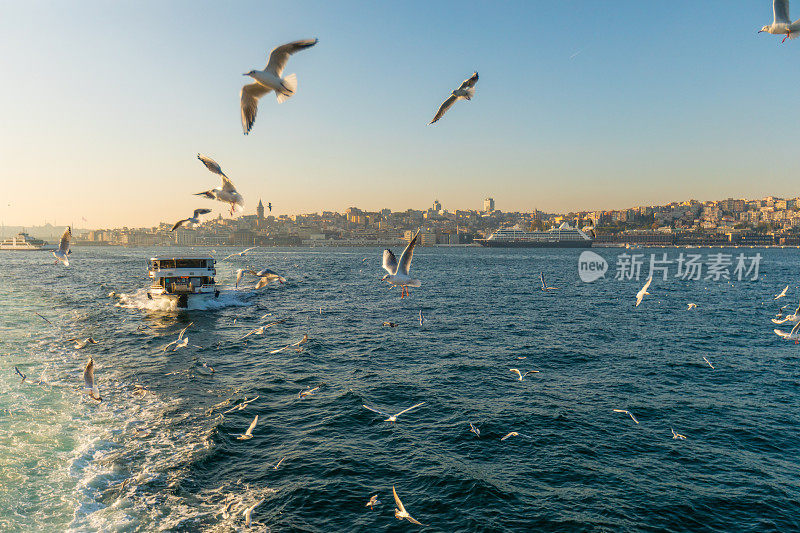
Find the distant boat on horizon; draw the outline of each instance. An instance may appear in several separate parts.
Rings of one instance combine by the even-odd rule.
[[[52,245],[43,240],[32,237],[23,231],[17,235],[6,239],[0,242],[0,250],[17,251],[50,251],[58,249],[56,244]]]
[[[519,248],[532,247],[573,248],[590,248],[594,240],[581,230],[573,227],[564,221],[559,227],[544,231],[525,231],[518,226],[500,229],[493,233],[486,239],[475,239],[480,244],[487,247]]]

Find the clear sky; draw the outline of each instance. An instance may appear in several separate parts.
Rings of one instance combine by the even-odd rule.
[[[0,219],[7,224],[70,223],[91,227],[146,226],[187,216],[197,206],[225,207],[190,194],[219,184],[195,157],[198,151],[216,159],[244,194],[249,214],[260,199],[274,203],[274,214],[362,208],[427,208],[437,197],[447,209],[480,209],[483,197],[494,196],[498,209],[555,211],[620,208],[678,200],[797,195],[798,119],[791,109],[800,99],[800,40],[780,45],[780,37],[755,32],[773,19],[770,0],[676,0],[653,2],[622,0],[332,2],[44,1],[4,2],[0,19],[0,201]],[[297,72],[300,87],[294,97],[279,106],[272,95],[263,98],[252,134],[242,135],[238,106],[244,71],[264,67],[269,49],[286,41],[317,36],[320,44],[291,57],[285,73]],[[443,99],[477,68],[480,75],[475,100],[457,103],[437,125],[426,126]]]

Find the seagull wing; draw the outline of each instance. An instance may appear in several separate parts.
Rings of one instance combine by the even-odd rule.
[[[389,414],[370,407],[364,404],[361,405],[368,410],[369,410],[378,414],[380,414],[386,416],[391,416]]]
[[[69,251],[70,241],[72,235],[71,232],[71,227],[68,227],[63,234],[60,241],[59,250],[66,255]]]
[[[539,373],[539,371],[537,370],[528,370],[523,376],[523,377],[533,373]]]
[[[225,175],[221,169],[220,165],[217,162],[210,158],[202,155],[198,153],[197,157],[206,167],[211,172],[221,176],[225,178]]]
[[[170,231],[174,231],[179,227],[183,225],[191,219],[183,219],[181,220],[180,220],[174,224]]]
[[[204,208],[197,208],[199,209],[195,209],[193,213],[193,217],[196,218],[200,215],[210,213],[212,209]]]
[[[425,404],[427,402],[421,402],[400,412],[399,412],[395,415],[394,416],[396,417],[419,407]]]
[[[399,262],[397,271],[407,276],[409,273],[410,268],[413,257],[413,253],[417,240],[419,233],[419,229],[414,236],[401,255]]]
[[[459,90],[464,90],[468,88],[474,87],[477,82],[479,78],[478,74],[476,71],[471,77],[464,81],[462,83],[459,88]]]
[[[247,435],[251,435],[253,430],[255,427],[258,421],[258,416],[257,414],[249,426],[245,434]]]
[[[540,278],[542,289],[543,290],[547,289],[547,287],[543,274],[543,272],[540,272]]]
[[[441,105],[433,119],[428,123],[428,125],[432,124],[436,122],[441,119],[444,114],[450,109],[457,99],[456,95],[452,95],[444,101]]]
[[[294,41],[274,48],[270,53],[269,59],[265,70],[269,71],[279,77],[281,76],[290,56],[297,52],[311,47],[317,44],[318,39],[314,38]]]
[[[241,118],[244,135],[248,134],[251,130],[254,124],[257,114],[259,99],[272,90],[257,83],[252,83],[242,87],[240,95]]]
[[[790,336],[796,334],[800,328],[800,322],[798,322],[792,329],[789,334]]]
[[[403,514],[408,514],[396,491],[395,487],[393,485],[393,496],[399,511]]]
[[[782,23],[789,24],[791,23],[790,19],[789,10],[789,0],[773,0],[774,23],[778,24]]]
[[[382,266],[389,274],[393,275],[397,272],[398,264],[397,260],[394,254],[389,249],[385,249],[383,253],[383,259]]]
[[[94,378],[94,363],[92,358],[90,358],[85,367],[83,375],[84,379],[84,388],[87,390],[92,391],[96,388]]]
[[[245,253],[255,249],[258,247],[251,247],[246,249],[239,253],[244,254],[246,254]]]
[[[518,369],[514,368],[511,368],[510,371],[516,373],[521,379],[522,377],[521,373]]]
[[[795,317],[796,316],[800,315],[800,303],[794,313]]]
[[[187,326],[180,331],[178,338],[178,340],[182,340],[186,331],[193,323],[194,322],[190,322]]]
[[[239,255],[236,253],[232,254],[231,254],[222,259],[221,261],[224,261],[234,256]]]

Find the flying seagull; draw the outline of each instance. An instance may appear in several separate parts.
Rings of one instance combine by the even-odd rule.
[[[180,331],[177,339],[167,344],[163,347],[163,351],[166,352],[168,348],[172,347],[172,352],[179,348],[188,346],[188,337],[185,337],[185,331],[194,323],[192,322]]]
[[[270,214],[272,210],[272,206],[271,202],[268,202],[268,207]]]
[[[633,414],[626,410],[614,409],[612,410],[615,412],[620,413],[624,413],[630,416],[631,419],[637,424],[639,424],[638,420],[635,418]]]
[[[427,402],[422,402],[415,405],[397,413],[393,415],[378,410],[362,404],[363,407],[373,412],[389,417],[384,421],[391,422],[396,422],[398,416],[405,413],[417,408],[425,404]]]
[[[785,339],[790,340],[794,340],[796,344],[800,343],[800,322],[798,322],[792,329],[789,333],[787,333],[778,329],[774,329],[774,332],[779,336]]]
[[[232,257],[237,256],[242,257],[246,255],[246,253],[252,250],[258,248],[256,247],[250,247],[240,252],[231,254],[222,259],[221,261],[224,261]],[[247,272],[249,271],[245,271],[243,272]]]
[[[419,235],[419,229],[401,254],[399,264],[393,253],[389,249],[385,249],[383,253],[383,267],[388,273],[381,280],[386,281],[393,286],[401,286],[401,299],[410,294],[408,288],[409,286],[418,287],[422,284],[420,281],[409,276],[409,272],[413,256],[413,252]]]
[[[297,77],[295,73],[284,77],[282,75],[290,56],[297,52],[311,47],[317,44],[318,38],[294,41],[274,48],[270,53],[268,62],[264,70],[251,70],[243,75],[254,78],[255,83],[243,86],[240,94],[241,116],[243,131],[246,136],[251,131],[257,114],[259,99],[270,91],[275,91],[278,103],[282,102],[294,95],[297,89]]]
[[[260,278],[259,282],[258,282],[254,288],[256,290],[260,289],[264,287],[270,283],[277,280],[281,284],[285,283],[286,279],[282,276],[278,274],[270,269],[263,269],[257,272],[253,271],[250,271],[253,275]]]
[[[89,337],[84,340],[80,340],[76,338],[68,339],[68,342],[75,341],[74,349],[81,349],[85,348],[89,344],[99,344],[93,337]]]
[[[555,287],[551,287],[547,285],[544,277],[543,272],[540,272],[540,276],[541,286],[542,291],[551,290],[557,290],[557,288]]]
[[[269,352],[271,354],[276,354],[281,352],[289,348],[299,346],[308,342],[309,339],[307,334],[304,334],[303,338],[299,341],[295,343],[287,345],[283,347]],[[302,351],[299,348],[298,351]]]
[[[93,400],[102,401],[97,384],[96,384],[94,376],[94,363],[92,358],[90,358],[85,367],[83,375],[84,379],[84,389]]]
[[[317,387],[305,390],[300,392],[299,394],[299,398],[302,399],[313,394],[315,392],[320,389],[320,386],[317,386]]]
[[[688,303],[687,306],[687,310],[691,310],[697,307],[698,306],[694,303]]]
[[[19,370],[17,366],[14,366],[15,373],[21,377],[21,383],[24,382],[27,376],[22,372]]]
[[[781,318],[779,319],[774,318],[770,320],[776,324],[782,324],[786,322],[800,322],[800,304],[796,309],[793,314],[789,315],[783,315],[783,308],[781,308],[781,312],[779,314]]]
[[[251,525],[251,516],[254,509],[266,500],[262,499],[257,502],[251,506],[245,509],[242,514],[245,518],[245,526],[248,527]]]
[[[470,100],[475,94],[475,89],[474,87],[479,78],[477,71],[472,76],[463,82],[458,89],[454,90],[451,94],[441,105],[434,118],[427,124],[429,125],[434,123],[441,119],[442,117],[458,99],[463,99]]]
[[[412,517],[406,510],[398,496],[394,486],[393,487],[393,493],[396,504],[395,517],[399,520],[405,519],[412,523],[419,525],[424,525]]]
[[[776,35],[785,35],[782,43],[789,39],[796,39],[800,30],[800,18],[796,21],[792,22],[789,15],[789,0],[773,0],[773,11],[774,17],[772,25],[764,25],[758,33],[764,32]]]
[[[510,371],[516,373],[518,376],[518,381],[523,381],[525,376],[529,374],[535,373],[539,373],[539,371],[537,370],[532,370],[528,371],[523,374],[519,370],[515,368],[511,368]]]
[[[273,470],[278,470],[278,469],[283,462],[285,461],[286,457],[285,455],[273,468],[275,469]]]
[[[366,507],[368,507],[372,510],[374,510],[374,506],[380,503],[380,501],[376,498],[378,498],[377,494],[372,496],[371,496],[370,500],[367,502]]]
[[[711,362],[705,357],[703,357],[704,361],[713,369],[715,369],[715,368]]]
[[[53,325],[51,321],[50,321],[46,318],[37,312],[34,312],[34,314],[35,314],[41,318],[50,325],[52,326]]]
[[[478,428],[470,422],[469,424],[470,428],[470,431],[475,434],[479,439],[480,436],[480,432],[479,428]]]
[[[174,224],[170,231],[175,231],[177,228],[190,223],[193,224],[200,224],[199,215],[210,213],[211,209],[204,208],[200,208],[194,210],[192,217],[180,220]]]
[[[424,325],[425,318],[422,312],[422,310],[419,310],[419,325],[422,326]]]
[[[521,436],[525,438],[532,439],[532,437],[516,432],[510,432],[501,438],[500,440],[503,441],[513,436]]]
[[[68,267],[70,263],[68,257],[71,253],[70,249],[70,240],[72,235],[71,231],[71,227],[68,227],[63,234],[60,241],[59,248],[53,251],[53,255],[56,259],[56,265],[59,261]]]
[[[781,292],[774,297],[774,300],[777,300],[786,296],[789,286],[788,284]]]
[[[220,176],[222,181],[222,186],[195,194],[196,195],[202,196],[225,203],[230,204],[230,212],[232,216],[235,210],[244,211],[244,199],[236,189],[233,183],[224,173],[221,169],[220,165],[212,159],[197,153],[197,158],[204,164],[209,171]]]
[[[645,284],[640,291],[636,294],[636,302],[635,306],[639,307],[638,306],[642,301],[645,295],[651,295],[647,291],[652,281],[652,276],[650,276]]]
[[[257,414],[249,426],[246,432],[238,437],[237,436],[237,440],[248,440],[252,438],[253,437],[252,432],[256,425],[258,421],[258,416]]]
[[[687,437],[681,434],[675,432],[674,429],[671,428],[671,430],[673,437],[671,438],[676,439],[685,440],[688,438]]]

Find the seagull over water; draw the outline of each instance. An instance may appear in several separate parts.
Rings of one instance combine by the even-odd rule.
[[[674,429],[671,428],[671,431],[673,436],[672,438],[674,439],[685,440],[688,438],[687,437],[681,434],[675,432]]]
[[[789,39],[796,39],[800,30],[800,18],[792,23],[789,13],[789,0],[773,0],[773,14],[774,16],[772,25],[765,25],[758,33],[766,32],[775,35],[785,35],[782,43]]]
[[[240,252],[231,254],[222,259],[221,261],[224,261],[232,257],[237,256],[242,257],[246,255],[246,253],[257,248],[258,247],[250,247]],[[244,270],[245,271],[242,271],[246,273],[250,271]],[[238,273],[237,271],[237,275],[238,277]]]
[[[21,383],[24,382],[27,376],[19,370],[17,366],[14,366],[15,373],[21,377]]]
[[[470,431],[475,434],[479,439],[480,435],[480,430],[475,425],[470,422],[469,424],[470,428]]]
[[[233,215],[235,210],[244,211],[244,199],[236,189],[233,183],[225,174],[218,163],[212,159],[197,153],[197,158],[204,164],[209,171],[220,176],[222,181],[221,186],[195,194],[225,203],[230,204],[230,214]]]
[[[516,436],[520,436],[525,438],[532,439],[532,437],[527,435],[522,434],[514,431],[507,434],[499,440],[504,441],[511,437]]]
[[[393,415],[384,412],[370,407],[366,405],[362,404],[363,407],[373,412],[389,417],[384,421],[391,422],[396,422],[398,416],[405,413],[415,409],[425,404],[427,402],[422,402],[399,412]]]
[[[320,386],[317,386],[317,387],[305,390],[300,392],[299,394],[299,398],[302,399],[313,394],[315,392],[320,389]]]
[[[715,368],[711,362],[705,357],[703,357],[704,360],[708,365],[710,367],[713,369],[715,369]]]
[[[395,516],[398,520],[407,520],[412,523],[419,525],[424,525],[412,517],[406,510],[397,493],[393,485],[393,495],[396,503]]]
[[[557,288],[555,287],[551,287],[547,285],[544,277],[543,272],[540,272],[540,276],[541,286],[542,291],[551,290],[557,290]]]
[[[380,503],[380,501],[376,498],[378,498],[377,494],[372,496],[371,496],[370,500],[367,502],[366,507],[368,507],[372,510],[374,510],[374,506]]]
[[[687,310],[691,310],[697,307],[698,306],[694,303],[688,303],[687,306]]]
[[[180,331],[177,339],[167,344],[163,347],[163,351],[166,352],[168,348],[172,347],[172,352],[182,347],[186,347],[188,344],[188,337],[185,337],[185,333],[189,327],[194,323],[192,322]]]
[[[295,73],[282,77],[285,68],[290,56],[297,52],[311,47],[317,44],[318,38],[294,41],[274,48],[270,53],[268,62],[264,70],[252,70],[244,74],[254,79],[255,83],[243,86],[240,94],[241,116],[243,131],[246,136],[251,130],[256,118],[260,98],[271,91],[275,91],[278,103],[282,102],[294,95],[297,89],[297,77]]]
[[[474,74],[460,85],[458,89],[454,90],[451,94],[441,105],[434,118],[427,124],[430,125],[440,120],[443,116],[453,105],[457,100],[462,99],[470,100],[475,94],[476,89],[474,87],[479,78],[478,73],[474,71]]]
[[[787,315],[782,315],[783,309],[782,307],[780,314],[782,318],[780,319],[773,318],[771,321],[776,324],[782,324],[786,322],[794,322],[792,323],[800,322],[800,303],[793,314]]]
[[[623,413],[629,415],[632,420],[637,424],[639,424],[638,420],[635,418],[633,414],[626,410],[614,409],[613,410],[613,411],[619,413]]]
[[[257,502],[251,506],[245,509],[242,514],[245,518],[245,526],[248,527],[251,525],[251,519],[253,510],[266,500],[262,499]]]
[[[774,332],[779,336],[787,340],[794,340],[796,344],[800,343],[800,322],[798,322],[789,333],[783,331],[778,329],[774,329]]]
[[[237,436],[237,440],[248,440],[252,438],[253,438],[252,432],[256,425],[258,421],[258,416],[257,414],[249,426],[246,432],[238,437]]]
[[[528,375],[529,374],[535,373],[539,373],[539,371],[537,370],[531,370],[524,373],[526,374],[522,374],[519,369],[513,368],[512,368],[508,370],[515,373],[518,375],[518,381],[524,381],[524,377]]]
[[[401,299],[410,294],[407,287],[419,287],[422,283],[418,280],[410,277],[409,272],[413,256],[414,249],[419,235],[419,229],[404,250],[398,262],[394,254],[389,249],[385,249],[383,253],[383,267],[388,273],[381,280],[386,281],[393,286],[401,286]]]
[[[642,301],[645,295],[651,295],[647,291],[652,281],[652,276],[650,276],[645,284],[641,290],[637,293],[636,298],[636,302],[635,306],[637,307]]]
[[[67,267],[70,265],[68,257],[71,253],[70,249],[70,242],[72,234],[71,231],[71,227],[68,227],[62,235],[58,249],[53,251],[53,255],[56,259],[56,264],[60,261]]]
[[[85,367],[83,375],[84,379],[84,389],[93,400],[102,401],[94,376],[94,363],[92,358],[90,358]]]
[[[788,284],[781,292],[774,297],[774,300],[777,300],[786,296],[789,286]]]
[[[200,223],[199,215],[210,213],[212,209],[203,208],[199,208],[194,210],[192,217],[180,220],[174,224],[170,231],[174,231],[178,228],[184,225],[191,224],[195,225]]]

